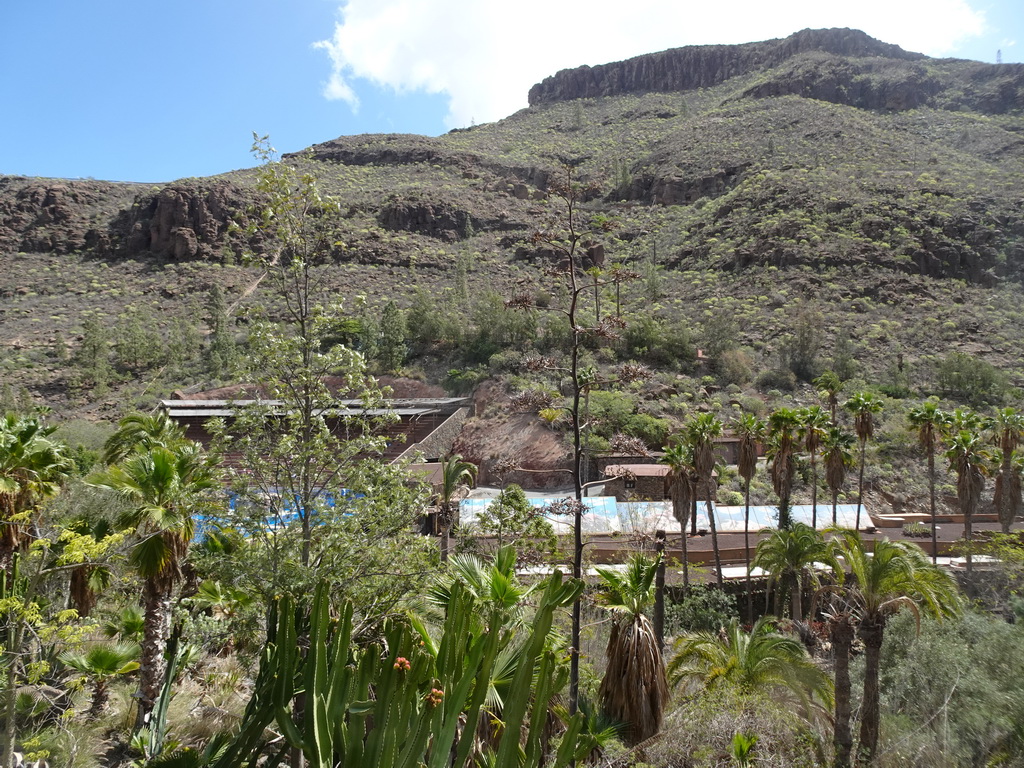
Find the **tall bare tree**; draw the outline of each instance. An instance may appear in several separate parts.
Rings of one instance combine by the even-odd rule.
[[[733,425],[733,431],[739,441],[737,465],[737,471],[744,481],[744,542],[745,562],[747,566],[746,581],[748,623],[753,623],[753,603],[752,574],[749,537],[750,523],[750,484],[757,472],[758,452],[758,444],[764,437],[765,423],[752,414],[747,413],[742,415]]]

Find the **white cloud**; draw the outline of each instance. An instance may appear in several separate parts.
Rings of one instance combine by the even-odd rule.
[[[526,105],[529,86],[558,70],[585,64],[594,65],[683,45],[746,42],[786,36],[802,28],[843,27],[859,28],[875,38],[934,56],[952,55],[966,41],[985,32],[985,14],[971,7],[969,0],[862,0],[852,3],[793,0],[782,3],[747,0],[700,4],[662,0],[520,0],[512,5],[486,0],[348,0],[339,10],[341,18],[330,38],[316,44],[330,55],[332,70],[323,95],[359,105],[353,82],[362,79],[377,87],[446,95],[449,100],[448,126],[455,127],[499,119]]]

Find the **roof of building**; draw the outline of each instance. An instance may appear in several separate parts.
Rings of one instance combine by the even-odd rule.
[[[341,418],[348,416],[371,417],[389,415],[397,415],[403,417],[412,417],[435,413],[450,412],[468,402],[468,398],[426,398],[422,399],[401,399],[389,400],[386,407],[366,408],[361,400],[338,400],[332,409],[318,409],[318,413],[324,413],[328,411]],[[284,401],[278,400],[162,400],[161,405],[171,418],[205,418],[234,416],[237,409],[255,405],[259,405],[272,409],[284,410]]]
[[[604,473],[607,477],[615,477],[623,475],[628,475],[648,477],[664,477],[670,472],[670,468],[666,465],[662,464],[618,464],[605,466]]]

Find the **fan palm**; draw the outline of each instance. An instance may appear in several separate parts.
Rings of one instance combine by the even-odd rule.
[[[130,551],[129,562],[143,579],[144,631],[140,663],[139,725],[152,709],[161,685],[165,665],[163,655],[168,636],[172,593],[195,531],[193,514],[206,501],[207,494],[218,485],[214,463],[198,443],[184,443],[173,449],[160,447],[130,455],[122,464],[111,467],[90,479],[93,485],[113,491],[131,505],[119,523],[135,530],[138,540]]]
[[[110,585],[112,578],[111,570],[108,565],[87,560],[74,565],[70,571],[68,585],[68,606],[76,611],[79,618],[89,617],[95,607],[100,593]],[[88,511],[64,521],[65,529],[82,538],[77,541],[92,539],[97,544],[115,533],[113,522],[108,519],[95,517],[93,513]],[[64,542],[59,540],[53,548],[56,553],[67,552]]]
[[[960,430],[947,439],[947,448],[945,455],[949,462],[950,467],[957,475],[957,494],[960,511],[964,518],[964,537],[967,543],[967,572],[971,574],[973,567],[971,544],[973,533],[973,516],[980,502],[991,457],[985,447],[980,434],[974,431]]]
[[[874,416],[882,411],[882,402],[870,393],[860,392],[855,394],[844,403],[844,408],[852,414],[854,419],[854,431],[860,443],[860,461],[858,487],[858,500],[855,529],[859,530],[863,503],[863,493],[866,445],[874,433]]]
[[[781,586],[780,595],[785,591],[789,592],[792,620],[797,621],[803,618],[802,582],[808,577],[814,584],[818,581],[814,569],[816,563],[830,566],[836,572],[840,568],[832,542],[825,541],[820,533],[806,524],[796,522],[788,529],[775,530],[758,544],[751,566],[760,568],[769,574],[770,580]]]
[[[812,480],[812,527],[817,528],[817,460],[821,445],[830,425],[830,420],[828,415],[820,406],[814,405],[797,411],[800,424],[799,432],[803,447],[807,451],[810,461]]]
[[[1020,508],[1021,504],[1020,476],[1014,467],[1015,452],[1024,437],[1024,415],[1012,408],[1003,408],[997,410],[991,426],[994,433],[995,442],[1000,452],[999,470],[996,477],[995,490],[995,504],[1003,533],[1010,533],[1010,527]]]
[[[928,465],[932,544],[932,557],[933,563],[937,562],[936,500],[935,491],[935,456],[939,443],[941,429],[947,418],[946,414],[938,408],[936,400],[928,400],[908,412],[908,421],[912,430],[916,430],[919,444],[926,454]]]
[[[714,475],[715,460],[714,439],[723,433],[723,424],[713,413],[702,413],[689,422],[686,431],[686,439],[692,445],[693,463],[698,479],[704,490],[704,496],[707,500],[707,509],[715,562],[717,583],[720,587],[723,582],[723,577],[716,522],[712,502],[716,495]]]
[[[748,621],[753,624],[753,600],[749,537],[750,503],[750,484],[757,471],[758,443],[763,438],[765,423],[752,414],[743,414],[733,426],[733,431],[739,441],[737,463],[737,471],[744,481],[744,546],[745,556],[744,561],[747,565],[746,581]]]
[[[943,435],[953,435],[961,431],[971,431],[980,432],[986,429],[990,426],[990,420],[974,411],[961,408],[957,408],[948,414],[946,419],[942,426]]]
[[[674,686],[682,686],[685,690],[712,689],[721,686],[734,686],[744,693],[760,692],[769,695],[784,695],[799,702],[806,719],[810,720],[819,708],[830,706],[832,701],[832,685],[827,675],[815,664],[799,640],[776,633],[774,618],[764,616],[754,624],[750,634],[744,633],[735,617],[722,633],[705,631],[684,635],[676,641],[668,668],[669,679]]]
[[[101,628],[102,633],[108,638],[117,638],[123,641],[137,642],[142,640],[145,627],[145,618],[143,613],[137,606],[127,606],[118,614],[102,623]]]
[[[450,532],[453,525],[457,524],[458,503],[455,499],[461,488],[470,486],[474,482],[477,472],[477,466],[462,459],[461,455],[456,454],[446,458],[442,465],[442,481],[440,490],[438,494],[438,516],[441,538],[440,548],[442,562],[447,560],[450,540]]]
[[[768,423],[769,435],[768,450],[770,465],[770,472],[774,491],[779,498],[778,527],[783,530],[791,525],[790,498],[795,471],[794,458],[797,431],[799,427],[799,419],[795,410],[783,408],[772,413]]]
[[[852,450],[854,439],[852,435],[843,431],[838,427],[831,427],[823,440],[822,449],[826,467],[826,481],[831,492],[832,514],[832,522],[833,526],[837,525],[837,506],[838,496],[845,482],[847,469],[852,465],[854,460]]]
[[[857,531],[839,531],[835,540],[851,576],[841,584],[823,587],[819,592],[835,595],[837,614],[850,616],[857,621],[858,634],[865,646],[864,688],[861,708],[860,759],[869,763],[876,752],[879,732],[879,679],[881,650],[885,626],[891,616],[904,609],[911,610],[919,619],[921,611],[940,618],[959,612],[961,601],[955,582],[949,574],[933,565],[920,547],[907,542],[884,539],[874,542],[873,552],[868,552]],[[844,699],[843,710],[847,719],[846,730],[848,735],[849,690],[836,686],[837,764],[848,765],[851,746],[847,736],[839,737],[844,725],[840,720],[840,699]]]
[[[695,518],[696,494],[696,474],[693,464],[692,446],[686,443],[677,443],[666,447],[660,461],[670,467],[666,479],[669,484],[672,504],[673,516],[680,526],[683,585],[684,593],[688,590],[689,584],[687,524],[692,512]]]
[[[0,421],[0,569],[10,574],[15,553],[25,551],[34,536],[35,514],[41,502],[56,495],[69,475],[72,465],[61,445],[49,438],[57,427],[43,425],[38,417],[21,417],[9,412]]]
[[[839,394],[843,388],[843,383],[839,378],[837,374],[830,370],[826,370],[820,376],[813,380],[813,384],[817,390],[819,397],[825,400],[830,412],[831,425],[835,426],[838,406],[838,398]]]
[[[184,442],[184,430],[172,420],[164,410],[149,414],[136,413],[123,417],[119,422],[118,429],[105,441],[103,460],[108,466],[122,461],[133,453],[159,447],[171,448]]]
[[[136,660],[139,655],[139,646],[134,643],[124,643],[110,644],[102,643],[94,645],[83,651],[67,651],[59,655],[59,660],[64,664],[88,676],[93,681],[93,695],[88,717],[93,720],[100,715],[106,707],[109,697],[109,682],[115,678],[129,673],[139,668],[139,664]]]
[[[615,615],[606,651],[607,667],[599,689],[599,695],[604,711],[612,718],[625,724],[625,741],[635,745],[660,731],[668,695],[667,679],[659,641],[652,625],[645,613],[653,598],[653,584],[660,558],[648,558],[637,552],[630,559],[622,572],[598,568],[598,574],[602,582],[599,597],[605,608]]]

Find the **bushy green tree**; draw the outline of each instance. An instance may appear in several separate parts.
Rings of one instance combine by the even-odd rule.
[[[544,516],[543,509],[532,505],[519,485],[512,484],[503,488],[481,517],[477,521],[476,526],[479,533],[495,537],[498,546],[514,545],[521,559],[536,560],[544,553],[549,553],[554,549],[556,542],[552,525]]]
[[[384,371],[391,372],[399,370],[405,361],[407,354],[407,326],[404,314],[397,306],[394,301],[389,301],[382,312],[380,323],[380,339],[377,349],[377,357]]]
[[[210,329],[209,341],[204,351],[206,367],[209,373],[217,378],[223,378],[231,372],[238,358],[239,351],[234,336],[234,319],[229,312],[225,296],[219,285],[214,284],[209,292],[207,304],[208,322]]]
[[[148,311],[142,311],[135,307],[129,307],[116,326],[114,351],[117,364],[122,369],[138,372],[160,365],[166,358],[165,343],[154,318]]]
[[[243,555],[218,562],[212,575],[224,583],[267,597],[284,592],[307,596],[319,580],[328,580],[340,596],[365,600],[366,610],[378,617],[390,613],[424,564],[426,542],[413,534],[414,522],[426,509],[429,492],[424,486],[407,484],[402,467],[384,462],[381,457],[389,439],[384,431],[394,420],[382,390],[368,372],[366,358],[337,335],[350,317],[341,305],[326,303],[325,269],[338,238],[333,228],[338,214],[337,203],[321,193],[316,177],[301,169],[302,162],[280,162],[265,138],[257,137],[253,150],[263,162],[256,179],[257,204],[247,212],[247,233],[257,248],[250,258],[264,269],[281,315],[272,317],[251,309],[247,353],[239,373],[246,384],[263,396],[255,402],[235,405],[232,418],[212,425],[218,446],[235,457],[228,474],[236,502],[221,523],[250,533],[254,545]],[[409,557],[393,558],[394,551],[405,551]],[[353,407],[339,405],[339,397],[349,400]]]
[[[1024,752],[1024,734],[1020,725],[1024,720],[1024,636],[1019,625],[1011,624],[999,617],[976,610],[966,612],[958,619],[939,621],[925,615],[917,626],[917,618],[909,612],[890,619],[883,644],[880,679],[884,721],[882,749],[894,759],[937,765],[1013,765]]]
[[[1006,375],[992,364],[963,352],[952,352],[939,362],[936,371],[936,380],[939,390],[944,396],[963,401],[976,407],[1000,403],[1004,400],[1009,386]]]
[[[94,390],[103,392],[114,377],[110,356],[111,346],[106,326],[98,317],[90,316],[83,321],[82,340],[74,356],[74,360],[83,381]]]

